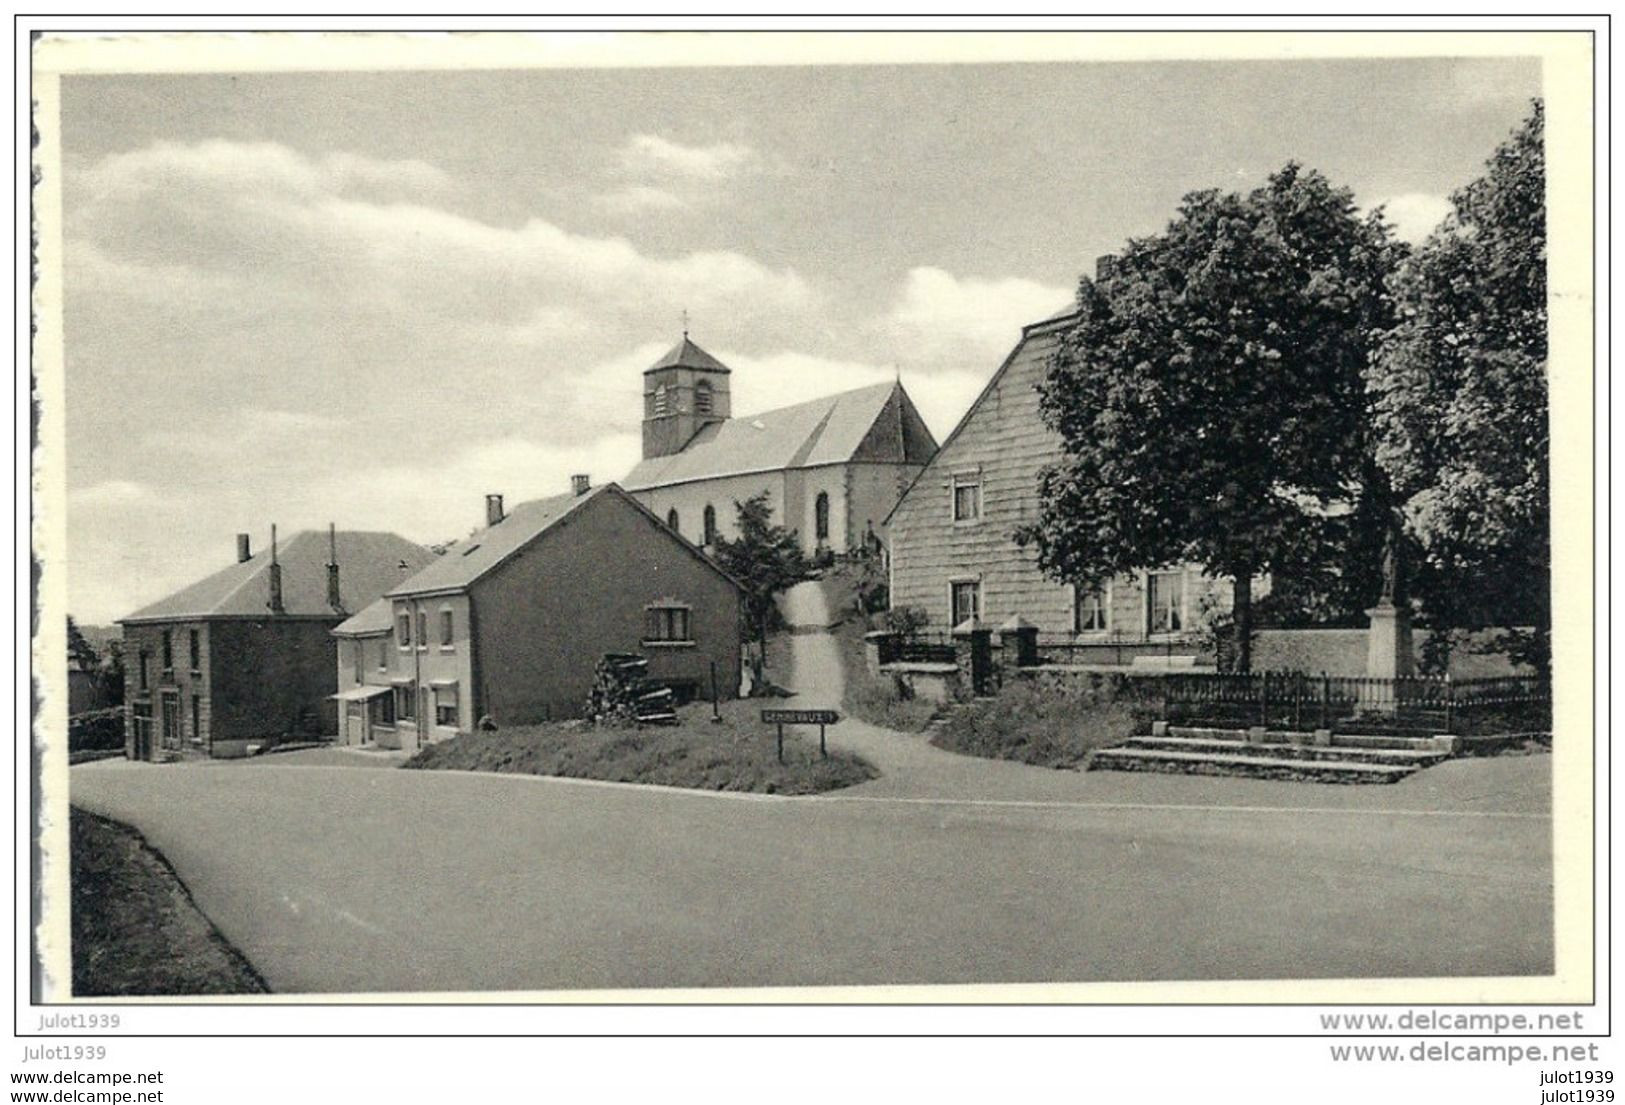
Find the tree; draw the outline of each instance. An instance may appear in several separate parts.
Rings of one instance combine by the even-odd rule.
[[[1486,174],[1452,195],[1452,213],[1391,281],[1399,318],[1377,350],[1370,372],[1376,457],[1393,486],[1407,532],[1422,554],[1416,573],[1418,594],[1435,630],[1514,623],[1533,626],[1533,634],[1508,633],[1501,642],[1515,657],[1545,670],[1549,664],[1550,602],[1550,502],[1547,349],[1545,186],[1542,104],[1536,100],[1526,121],[1492,154]]]
[[[796,532],[774,524],[768,493],[763,492],[742,502],[736,502],[738,537],[731,540],[718,534],[714,542],[716,562],[743,585],[746,628],[758,648],[752,660],[755,685],[761,686],[767,634],[777,613],[775,596],[811,576],[811,568],[801,550]]]
[[[67,639],[69,659],[80,671],[89,674],[94,674],[100,666],[101,660],[95,648],[84,636],[71,614],[67,619]]]
[[[1374,333],[1391,323],[1383,281],[1400,251],[1378,214],[1359,217],[1350,192],[1290,163],[1247,196],[1209,190],[1188,194],[1164,234],[1132,241],[1099,281],[1080,281],[1079,320],[1062,340],[1041,389],[1041,410],[1063,442],[1062,459],[1041,473],[1039,519],[1017,533],[1018,541],[1035,547],[1042,570],[1089,590],[1120,574],[1188,561],[1233,580],[1234,667],[1249,670],[1253,579],[1262,573],[1311,569],[1336,556],[1341,527],[1336,508],[1383,492],[1372,484],[1365,428],[1364,374]]]

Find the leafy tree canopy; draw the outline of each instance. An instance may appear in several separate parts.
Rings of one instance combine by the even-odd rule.
[[[1320,174],[1290,163],[1248,196],[1207,190],[1187,195],[1164,234],[1131,241],[1107,275],[1080,283],[1077,322],[1061,342],[1040,393],[1043,415],[1063,440],[1063,458],[1041,475],[1039,519],[1017,538],[1036,547],[1040,566],[1054,577],[1091,589],[1120,574],[1188,560],[1236,581],[1237,664],[1247,667],[1252,577],[1311,564],[1335,554],[1335,508],[1372,492],[1365,415],[1364,375],[1374,334],[1391,323],[1384,281],[1400,253],[1379,216],[1360,217],[1348,190],[1334,187]]]
[[[1377,460],[1393,485],[1408,532],[1424,558],[1417,571],[1423,605],[1441,626],[1528,624],[1536,627],[1533,638],[1516,642],[1521,657],[1544,667],[1548,653],[1550,575],[1545,183],[1542,104],[1537,100],[1524,124],[1490,157],[1486,174],[1452,195],[1452,213],[1391,281],[1399,318],[1377,351],[1369,375]]]
[[[731,539],[718,535],[715,541],[715,558],[718,564],[743,585],[746,618],[754,640],[762,646],[775,614],[774,597],[788,588],[810,577],[811,567],[801,550],[796,532],[774,524],[768,493],[763,492],[742,502],[736,502],[738,538]]]

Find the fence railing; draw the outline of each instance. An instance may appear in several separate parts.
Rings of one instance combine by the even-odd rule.
[[[1317,728],[1334,729],[1354,721],[1449,733],[1465,733],[1483,730],[1517,731],[1521,727],[1532,731],[1550,728],[1550,682],[1535,675],[1465,680],[1423,676],[1390,679],[1270,672],[1174,674],[1164,678],[1163,719],[1181,722],[1203,721],[1298,729]]]
[[[951,636],[940,634],[927,634],[922,633],[906,636],[891,636],[883,638],[879,641],[880,662],[884,664],[900,662],[925,663],[955,663],[957,654],[955,643]]]
[[[1055,638],[1039,637],[1037,644],[1041,662],[1063,665],[1081,665],[1088,664],[1125,666],[1138,657],[1200,656],[1203,652],[1200,642],[1190,638],[1173,636],[1153,639],[1114,635],[1094,639],[1073,637]]]

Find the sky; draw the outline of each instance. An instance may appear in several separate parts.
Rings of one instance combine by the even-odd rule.
[[[488,491],[517,502],[567,490],[570,473],[617,480],[638,460],[642,371],[680,338],[686,311],[692,339],[729,365],[737,416],[899,376],[939,439],[945,438],[1028,324],[1063,308],[1097,257],[1165,227],[1182,195],[1201,188],[1248,191],[1290,159],[1321,171],[1367,208],[1383,204],[1402,237],[1422,239],[1540,92],[1539,62],[1521,59],[1414,59],[311,74],[67,76],[62,85],[69,611],[85,624],[110,622],[231,562],[237,531],[264,546],[271,526],[390,530],[426,544],[464,536],[480,522]]]

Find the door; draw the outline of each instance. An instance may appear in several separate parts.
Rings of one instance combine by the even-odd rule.
[[[357,746],[365,742],[365,712],[368,705],[363,701],[348,701],[346,705],[345,724],[343,744],[350,746]]]
[[[162,695],[161,710],[162,738],[163,748],[167,751],[178,751],[181,746],[181,729],[179,699],[178,694],[167,692]]]
[[[142,703],[134,707],[133,728],[133,759],[140,762],[152,760],[152,720],[150,714],[150,704]]]

